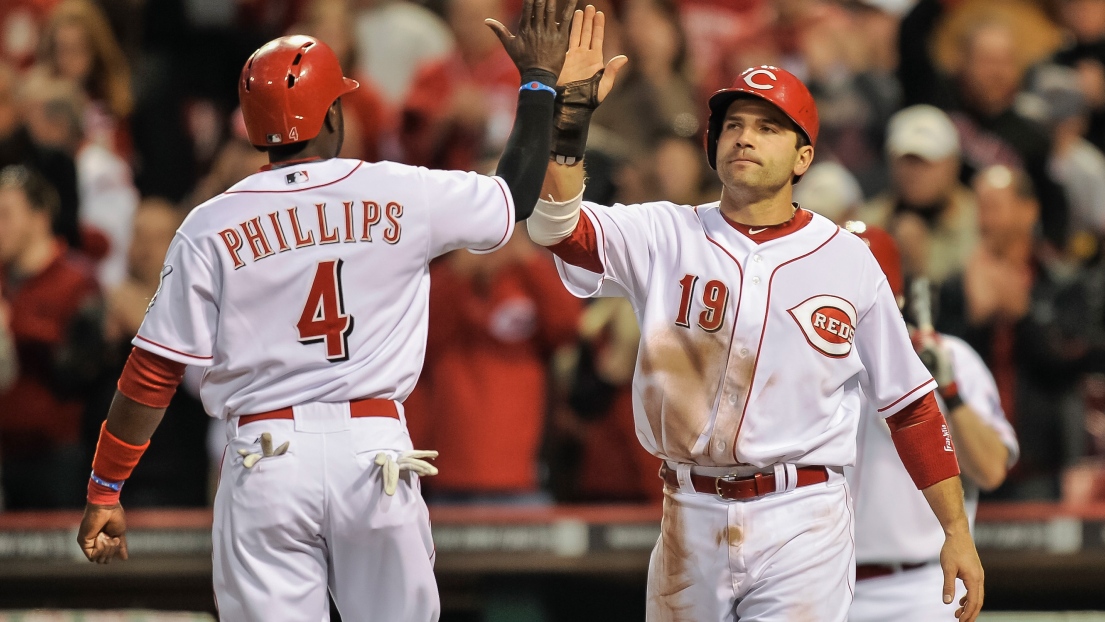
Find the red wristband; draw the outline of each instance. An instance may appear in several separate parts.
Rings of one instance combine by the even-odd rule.
[[[102,425],[93,462],[93,470],[94,478],[90,477],[87,499],[89,503],[100,505],[115,505],[119,499],[119,490],[109,487],[114,484],[121,488],[122,482],[129,478],[134,468],[149,445],[149,441],[139,446],[129,444],[117,438],[106,429],[106,420]],[[108,484],[97,483],[97,478]]]

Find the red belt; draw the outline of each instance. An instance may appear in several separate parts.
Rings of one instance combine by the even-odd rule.
[[[716,495],[726,500],[741,500],[759,497],[776,491],[776,479],[774,473],[757,473],[752,476],[742,478],[720,477],[711,477],[691,473],[689,479],[695,491],[704,494]],[[796,488],[828,481],[828,470],[823,466],[806,466],[797,468],[797,479]],[[679,489],[678,474],[664,463],[660,470],[660,477],[668,486]]]
[[[354,418],[365,417],[384,417],[399,419],[398,409],[394,401],[381,399],[367,398],[349,402],[350,416]],[[287,407],[280,409],[255,414],[245,415],[238,418],[238,427],[257,421],[279,419],[294,419],[292,407]]]
[[[859,581],[886,576],[927,566],[930,562],[921,562],[919,563],[909,563],[897,565],[867,564],[857,565],[856,570],[856,580]]]

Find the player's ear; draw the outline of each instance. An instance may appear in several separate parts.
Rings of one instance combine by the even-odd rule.
[[[337,132],[340,127],[342,127],[342,112],[341,101],[340,98],[335,101],[328,110],[324,120],[330,132]]]
[[[810,145],[806,144],[798,148],[798,152],[793,169],[793,175],[798,176],[805,174],[813,162],[814,156],[814,148]]]

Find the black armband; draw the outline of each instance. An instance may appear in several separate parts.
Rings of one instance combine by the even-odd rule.
[[[496,174],[505,181],[511,193],[515,207],[515,222],[527,219],[533,212],[544,180],[551,137],[551,125],[555,99],[551,90],[555,87],[557,76],[547,71],[535,69],[523,72],[515,120],[504,151],[500,158]]]
[[[553,120],[554,130],[553,142],[550,158],[561,164],[573,165],[584,157],[589,126],[592,114],[599,104],[598,95],[598,86],[605,71],[601,70],[590,78],[569,83],[557,88],[558,94]]]

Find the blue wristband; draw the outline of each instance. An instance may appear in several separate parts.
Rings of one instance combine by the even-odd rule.
[[[555,88],[535,80],[522,84],[519,90],[520,92],[525,90],[534,91],[546,91],[552,94],[555,99],[557,92]]]
[[[91,480],[97,484],[108,488],[116,492],[120,492],[124,482],[111,482],[103,479],[96,475],[94,471],[90,475]]]

